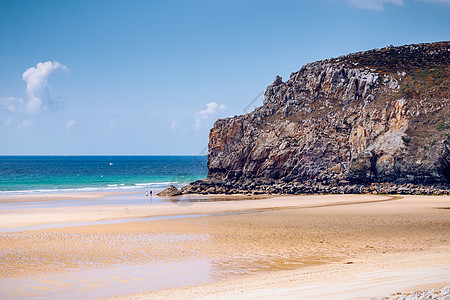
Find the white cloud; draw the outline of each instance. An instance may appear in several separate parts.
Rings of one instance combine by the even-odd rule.
[[[215,102],[211,102],[206,104],[206,109],[200,111],[196,113],[196,118],[194,128],[196,129],[200,129],[202,125],[202,122],[214,116],[218,116],[216,115],[221,111],[225,110],[226,106],[222,104],[223,105],[220,105]]]
[[[25,127],[31,126],[33,124],[32,121],[28,120],[24,120],[22,123],[22,126]]]
[[[23,129],[23,128],[31,126],[33,123],[33,122],[29,120],[25,120],[17,126],[17,129],[18,131]]]
[[[77,123],[77,122],[73,120],[69,120],[68,122],[67,120],[66,127],[68,129],[70,129],[74,127]]]
[[[378,11],[382,11],[384,9],[384,5],[388,3],[391,4],[400,5],[398,6],[403,6],[404,2],[403,0],[349,0],[350,5],[363,9],[369,9]]]
[[[214,114],[220,110],[224,110],[226,108],[225,105],[220,105],[215,102],[211,102],[206,104],[207,108],[204,110],[202,110],[196,114],[202,118],[205,118],[209,116],[210,115]]]
[[[23,79],[26,83],[26,92],[28,97],[28,101],[26,105],[27,111],[31,113],[37,113],[43,105],[47,97],[48,99],[48,77],[54,72],[59,69],[67,72],[67,67],[55,61],[48,61],[43,63],[39,62],[36,67],[32,67],[26,70],[23,74]]]
[[[9,118],[3,123],[7,126],[10,126],[12,124],[13,120],[13,118]]]
[[[171,126],[171,130],[173,130],[177,129],[180,125],[178,122],[174,121],[172,121]]]
[[[22,98],[8,97],[6,98],[1,98],[0,101],[0,105],[4,107],[11,112],[16,112],[21,109],[24,103],[23,99]]]

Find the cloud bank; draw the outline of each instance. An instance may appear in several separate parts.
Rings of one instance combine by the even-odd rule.
[[[221,111],[225,110],[226,106],[222,104],[223,105],[220,105],[215,102],[211,102],[206,104],[206,109],[200,111],[196,113],[195,125],[194,126],[195,129],[199,129],[202,127],[202,123],[210,119],[211,119],[211,117],[215,116]]]
[[[41,108],[46,100],[49,100],[48,97],[49,92],[48,77],[57,70],[67,71],[67,67],[56,61],[49,61],[42,63],[38,63],[36,67],[32,67],[26,70],[23,74],[23,79],[26,83],[26,92],[28,99],[26,106],[26,110],[30,113],[38,113]]]

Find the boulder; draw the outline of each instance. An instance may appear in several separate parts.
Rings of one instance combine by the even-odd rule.
[[[171,185],[170,186],[159,193],[156,195],[164,197],[177,196],[182,194],[175,186]]]

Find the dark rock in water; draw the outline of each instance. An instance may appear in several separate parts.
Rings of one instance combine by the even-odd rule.
[[[177,196],[182,194],[175,186],[171,185],[170,186],[159,193],[156,195],[164,197],[169,196]]]
[[[266,91],[263,105],[246,115],[217,120],[210,132],[207,179],[194,182],[183,189],[183,193],[227,193],[236,192],[271,193],[354,193],[445,194],[450,192],[450,42],[438,42],[372,50],[308,64],[292,74],[285,83],[278,75]]]

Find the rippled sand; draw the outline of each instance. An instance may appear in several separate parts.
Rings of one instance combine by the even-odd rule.
[[[331,196],[311,196],[279,197],[272,199],[207,203],[197,203],[187,206],[160,204],[149,207],[122,207],[115,217],[123,217],[123,211],[128,210],[128,216],[170,215],[170,211],[174,214],[213,213],[242,211],[246,213],[180,219],[69,227],[7,233],[0,233],[0,296],[23,295],[50,295],[64,297],[69,289],[77,298],[84,293],[94,297],[130,294],[195,284],[214,283],[241,278],[251,278],[279,271],[296,272],[310,268],[327,268],[334,265],[356,267],[372,262],[376,266],[386,268],[383,262],[405,260],[402,264],[413,268],[421,258],[429,264],[450,263],[450,196],[425,197],[421,196],[393,197],[389,196],[335,195]],[[78,209],[78,220],[92,215],[98,207],[63,209],[62,214],[76,215]],[[83,278],[83,271],[105,270],[95,275],[85,273],[86,283],[65,279],[59,283],[56,279],[71,275]],[[27,285],[25,279],[35,278],[47,275],[45,283]],[[159,282],[158,269],[167,278],[166,283]],[[49,214],[48,209],[38,210],[34,212],[38,216]],[[114,279],[108,279],[108,271],[115,268]],[[193,280],[184,280],[176,275],[183,274]],[[108,215],[114,217],[115,206]],[[117,289],[111,290],[106,287],[115,285]],[[22,212],[18,209],[15,213],[19,217]],[[73,290],[78,285],[84,289]],[[121,265],[126,272],[120,272]],[[178,271],[170,273],[171,268]]]

